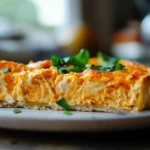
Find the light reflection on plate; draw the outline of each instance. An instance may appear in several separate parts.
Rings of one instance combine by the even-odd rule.
[[[150,125],[150,111],[145,111],[138,113],[131,114],[131,113],[122,114],[118,113],[117,114],[113,113],[93,112],[79,112],[73,111],[73,115],[69,116],[65,116],[64,111],[41,110],[35,110],[21,109],[22,113],[18,114],[14,114],[13,111],[15,109],[9,108],[1,108],[0,111],[0,127],[2,128],[22,130],[41,131],[104,131],[128,129],[143,127]]]

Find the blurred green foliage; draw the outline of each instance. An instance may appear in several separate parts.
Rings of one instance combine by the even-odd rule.
[[[28,25],[35,26],[43,30],[49,31],[53,31],[57,28],[54,26],[45,26],[39,23],[38,17],[39,13],[37,8],[35,4],[30,0],[0,0],[0,17],[5,17],[5,18],[10,20],[13,23],[18,25],[19,24],[24,25]]]
[[[32,1],[28,0],[0,0],[0,15],[8,18],[13,22],[16,23],[33,24],[38,24],[37,14],[37,10],[35,5],[34,5]]]

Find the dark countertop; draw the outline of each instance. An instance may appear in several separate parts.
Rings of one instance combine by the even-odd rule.
[[[97,150],[102,149],[107,150],[118,149],[122,150],[125,149],[136,149],[145,150],[150,149],[150,140],[148,136],[150,133],[150,129],[148,126],[147,128],[143,128],[135,130],[118,131],[108,132],[83,132],[67,133],[45,132],[40,132],[18,131],[1,129],[0,132],[0,149],[5,150],[37,150]]]

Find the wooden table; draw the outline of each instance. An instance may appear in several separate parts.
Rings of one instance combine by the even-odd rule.
[[[78,133],[65,133],[43,132],[34,132],[6,130],[2,129],[0,131],[0,150],[100,150],[98,149],[110,150],[114,149],[114,150],[118,149],[123,150],[129,149],[133,150],[136,149],[146,150],[150,149],[150,140],[149,138],[150,128],[146,128],[142,129],[125,131],[101,132],[87,133],[88,132]],[[145,136],[147,135],[148,137]]]

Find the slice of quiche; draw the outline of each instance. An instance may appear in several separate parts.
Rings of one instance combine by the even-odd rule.
[[[56,56],[52,56],[50,62],[49,60],[41,61],[33,63],[31,62],[26,65],[24,64],[6,61],[0,61],[0,107],[10,107],[14,108],[18,107],[38,109],[70,110],[85,111],[102,111],[107,112],[130,111],[139,111],[150,108],[150,77],[149,68],[138,63],[125,60],[121,60],[117,59],[104,61],[105,64],[97,58],[90,58],[88,51],[82,50],[80,53],[74,56],[66,58],[61,58]]]

